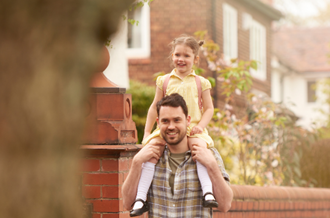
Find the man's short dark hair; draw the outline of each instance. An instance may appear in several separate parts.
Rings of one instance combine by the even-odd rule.
[[[181,107],[186,117],[188,116],[188,109],[185,101],[182,96],[176,93],[174,93],[172,94],[164,97],[158,102],[157,103],[157,113],[159,117],[159,112],[161,107],[164,106],[177,107]]]

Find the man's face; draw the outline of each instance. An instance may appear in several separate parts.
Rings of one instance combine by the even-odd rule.
[[[163,138],[167,143],[169,145],[176,145],[178,144],[186,137],[187,127],[190,123],[190,116],[186,117],[181,107],[162,106],[159,111],[159,117],[157,118],[157,122],[160,129],[160,133]]]

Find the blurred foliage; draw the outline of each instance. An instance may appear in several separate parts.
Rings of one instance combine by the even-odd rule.
[[[144,6],[147,3],[149,6],[151,2],[155,0],[135,0],[133,4],[131,4],[128,10],[131,11],[133,11]],[[123,19],[126,20],[127,18],[127,22],[131,24],[131,25],[135,25],[138,26],[139,22],[138,20],[133,19],[129,19],[126,15],[122,15]]]
[[[329,160],[330,146],[330,139],[324,139],[315,143],[310,147],[305,147],[301,161],[301,165],[302,177],[305,180],[309,183],[313,183],[315,187],[330,188],[330,164]]]
[[[131,80],[130,83],[130,87],[127,91],[128,94],[129,92],[132,96],[132,118],[136,125],[137,130],[138,134],[138,143],[141,143],[143,138],[144,131],[148,110],[153,100],[155,92],[155,87],[153,86],[149,86],[146,84],[137,81]]]
[[[318,131],[319,131],[321,137],[324,138],[330,138],[330,110],[329,112],[330,104],[330,79],[326,77],[326,79],[319,80],[314,88],[318,90],[319,92],[316,97],[316,101],[317,101],[322,105],[325,107],[321,107],[316,110],[322,115],[320,116],[323,117],[316,121],[319,125]]]
[[[257,69],[258,63],[253,60],[247,61],[232,59],[229,64],[224,60],[223,55],[219,54],[219,46],[207,37],[207,31],[199,31],[194,34],[199,39],[205,41],[202,51],[207,60],[209,69],[218,73],[218,80],[221,81],[220,87],[225,98],[224,108],[220,110],[216,108],[214,116],[208,127],[216,146],[223,158],[227,169],[231,176],[231,180],[233,184],[257,185],[275,185],[300,186],[313,185],[316,181],[309,181],[309,183],[302,179],[300,164],[304,148],[309,149],[311,142],[315,141],[315,134],[295,125],[296,118],[293,113],[280,105],[274,104],[267,96],[256,95],[250,92],[252,84],[252,78],[249,71],[251,69]],[[246,104],[246,112],[240,117],[236,116],[242,108],[238,108],[235,104],[235,96],[244,96]]]

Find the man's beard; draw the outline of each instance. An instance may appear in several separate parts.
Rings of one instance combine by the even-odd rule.
[[[161,134],[163,139],[164,139],[167,144],[173,146],[179,144],[184,138],[185,136],[186,138],[186,132],[183,134],[182,135],[180,131],[179,134],[179,136],[177,140],[173,141],[168,139],[167,135],[168,134],[164,133]]]

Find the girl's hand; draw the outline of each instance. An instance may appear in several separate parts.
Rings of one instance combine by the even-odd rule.
[[[147,144],[134,156],[133,161],[134,161],[140,164],[144,163],[148,161],[153,158],[157,159],[158,160],[161,156],[164,150],[164,147],[166,143],[163,139],[159,138],[160,139],[157,138],[153,139]]]
[[[201,134],[203,132],[203,128],[198,125],[197,125],[193,127],[190,133],[191,136],[197,134]]]
[[[192,147],[192,157],[195,162],[198,161],[203,165],[206,167],[210,166],[214,164],[216,165],[217,164],[216,160],[213,155],[210,149],[207,149],[206,147],[195,144]]]

